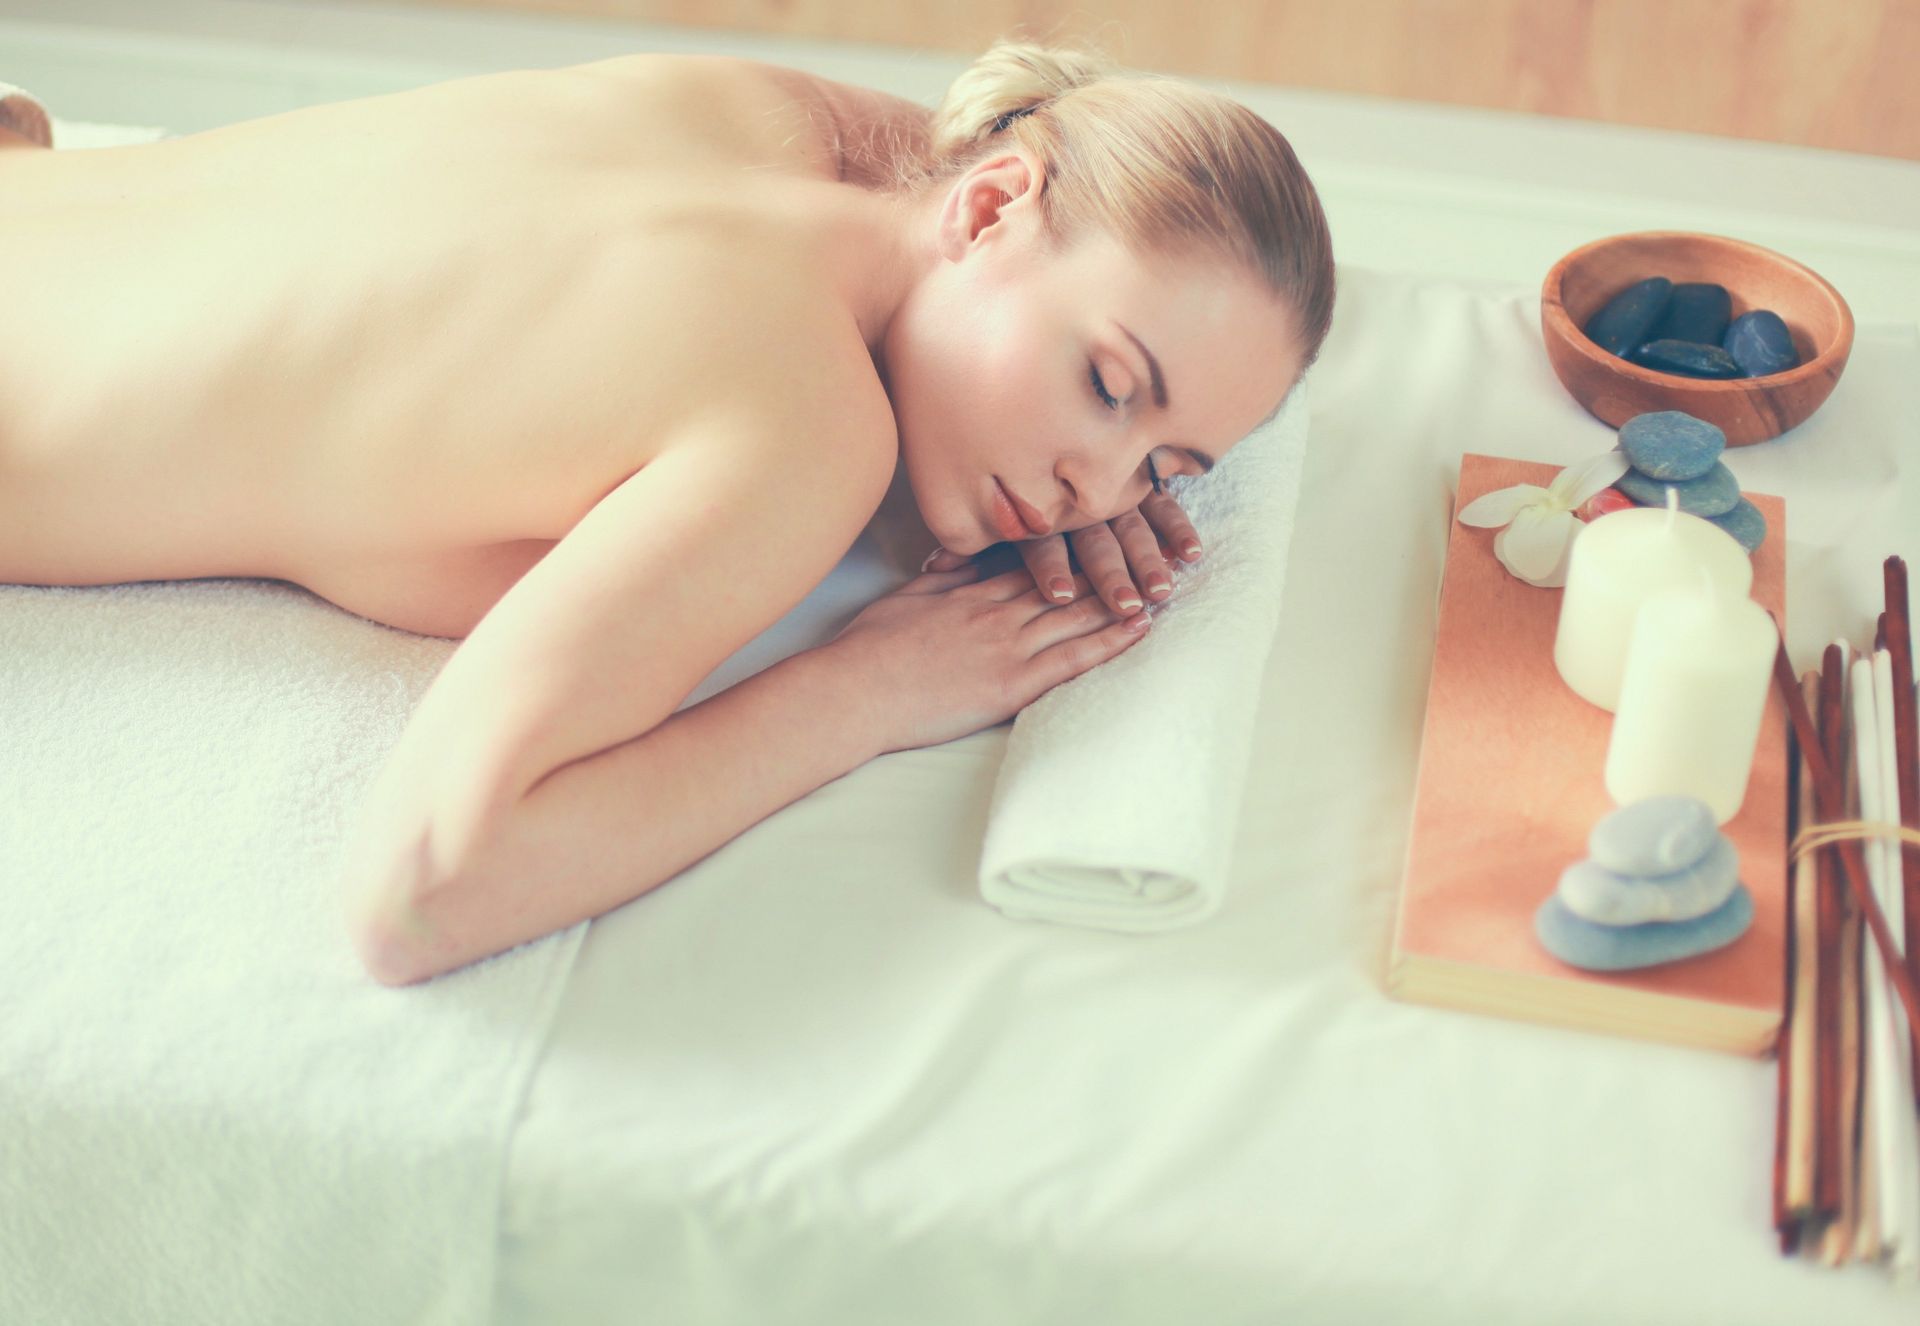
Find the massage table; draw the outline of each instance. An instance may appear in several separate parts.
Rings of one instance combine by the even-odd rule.
[[[41,745],[0,786],[0,900],[40,957],[97,1010],[119,968],[151,977],[80,1045],[18,1037],[41,1057],[0,1067],[0,1320],[330,1321],[1015,1324],[1306,1323],[1890,1323],[1911,1321],[1920,1297],[1876,1267],[1830,1270],[1780,1255],[1771,1225],[1775,1063],[1394,1002],[1384,991],[1458,458],[1466,450],[1569,465],[1614,441],[1558,387],[1539,345],[1537,283],[1558,255],[1598,235],[1636,229],[1713,229],[1781,249],[1832,279],[1860,320],[1854,359],[1827,406],[1800,431],[1726,456],[1745,488],[1787,498],[1789,654],[1803,671],[1837,635],[1870,642],[1882,557],[1920,558],[1920,164],[1603,126],[1224,84],[1288,133],[1324,193],[1341,268],[1336,321],[1310,387],[1310,428],[1277,632],[1258,687],[1236,697],[1253,735],[1222,910],[1200,925],[1141,936],[1011,919],[983,903],[976,876],[1008,723],[938,747],[886,754],[779,811],[645,897],[564,933],[427,985],[388,991],[363,978],[315,885],[341,814],[448,649],[344,614],[292,586],[237,581],[70,590],[0,586],[0,679],[39,686],[88,755]],[[0,20],[0,75],[42,95],[76,150],[498,68],[572,63],[639,49],[724,51],[783,62],[932,102],[963,58],[660,28],[343,6],[14,4]],[[210,814],[217,797],[225,849],[205,871],[282,966],[153,949],[168,920],[107,935],[37,899],[119,868],[114,806],[152,828]],[[878,517],[839,573],[704,682],[689,704],[829,635],[921,550]],[[183,830],[162,842],[153,887],[192,888],[203,839]],[[154,716],[153,679],[192,695],[188,716]],[[171,1008],[227,1011],[204,1026],[169,1021]],[[254,1008],[304,1010],[274,1027],[248,1021]],[[149,658],[120,646],[136,630],[163,644]]]

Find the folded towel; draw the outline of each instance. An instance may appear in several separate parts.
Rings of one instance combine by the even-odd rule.
[[[1117,931],[1154,931],[1199,923],[1219,909],[1250,756],[1251,718],[1277,627],[1307,438],[1307,389],[1302,382],[1273,422],[1243,440],[1206,477],[1182,477],[1170,485],[1198,531],[1206,555],[1195,565],[1174,562],[1174,595],[1155,609],[1149,635],[1123,653],[1040,697],[1016,717],[993,794],[978,876],[982,897],[1009,917],[1052,921]]]

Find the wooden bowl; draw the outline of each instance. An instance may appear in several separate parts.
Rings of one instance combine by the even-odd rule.
[[[1678,409],[1722,428],[1730,447],[1773,439],[1804,421],[1827,399],[1847,362],[1855,333],[1849,305],[1829,283],[1806,267],[1778,253],[1741,240],[1700,233],[1655,231],[1617,235],[1591,242],[1560,259],[1547,274],[1541,292],[1541,321],[1544,344],[1555,374],[1578,403],[1595,417],[1616,428],[1641,413]],[[1771,309],[1785,321],[1802,362],[1783,372],[1758,378],[1698,379],[1656,371],[1608,353],[1588,339],[1581,328],[1606,302],[1634,282],[1661,275],[1676,283],[1714,282],[1730,293],[1733,318],[1755,309]]]

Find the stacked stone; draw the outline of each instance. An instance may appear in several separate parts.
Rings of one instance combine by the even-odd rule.
[[[1725,447],[1725,433],[1715,425],[1678,410],[1638,414],[1619,429],[1619,443],[1631,467],[1611,489],[1602,491],[1580,513],[1588,520],[1629,505],[1665,507],[1669,489],[1677,495],[1679,510],[1706,518],[1733,536],[1750,555],[1762,544],[1768,529],[1763,515],[1740,491],[1737,478],[1719,458]]]
[[[1603,817],[1589,834],[1589,856],[1565,869],[1555,890],[1535,912],[1535,933],[1543,946],[1566,964],[1597,971],[1629,970],[1677,961],[1728,946],[1748,929],[1755,915],[1751,894],[1738,879],[1738,855],[1705,802],[1686,796],[1656,796],[1634,802]]]

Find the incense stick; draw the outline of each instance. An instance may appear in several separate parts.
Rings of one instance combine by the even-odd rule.
[[[1920,999],[1880,908],[1867,889],[1865,868],[1858,840],[1846,840],[1837,844],[1841,855],[1843,875],[1863,913],[1908,1016],[1910,1028],[1920,1031]],[[1775,673],[1776,686],[1788,705],[1790,719],[1807,746],[1817,786],[1828,790],[1835,787],[1835,773],[1814,744],[1813,723],[1800,696],[1782,635],[1776,656]]]
[[[1916,730],[1916,713],[1909,600],[1905,564],[1899,556],[1889,556],[1882,565],[1886,612],[1883,619],[1892,672],[1893,739],[1897,764],[1899,822],[1908,827],[1920,827],[1920,730]],[[1904,916],[1903,934],[1908,976],[1920,985],[1920,849],[1903,842],[1899,856]],[[1913,1057],[1911,1083],[1914,1100],[1920,1104],[1920,1053]]]

